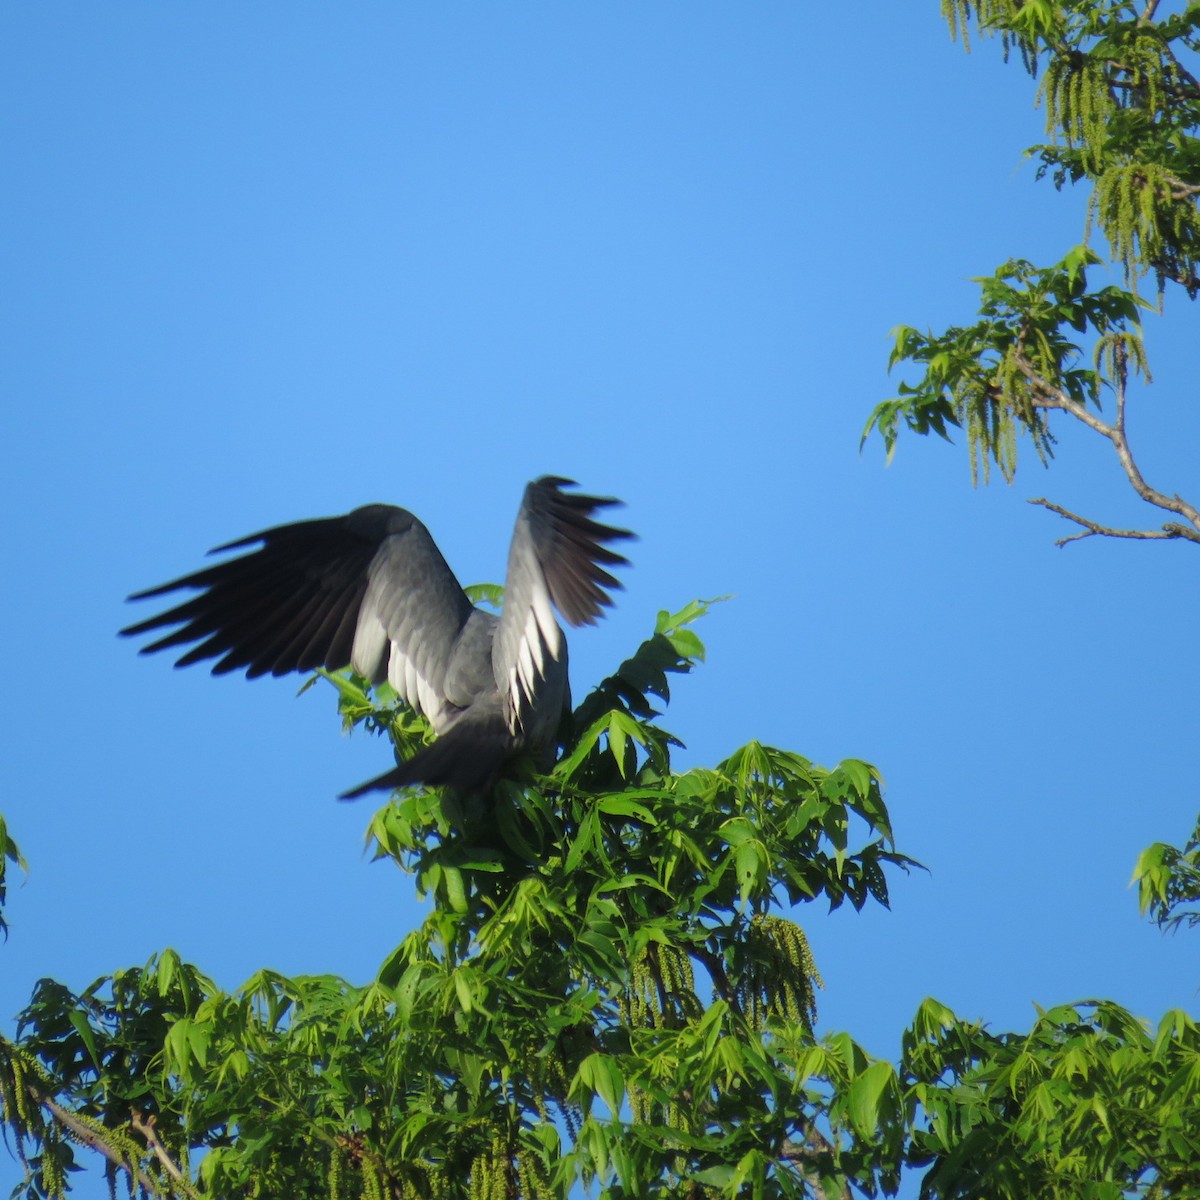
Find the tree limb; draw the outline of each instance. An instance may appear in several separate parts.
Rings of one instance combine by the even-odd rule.
[[[134,1114],[130,1120],[131,1127],[145,1139],[148,1148],[185,1195],[196,1198],[199,1194],[193,1190],[187,1177],[167,1152],[158,1138],[155,1129],[155,1118],[153,1114]]]
[[[1034,390],[1035,396],[1032,402],[1034,407],[1051,409],[1055,408],[1064,410],[1102,436],[1111,439],[1113,428],[1060,388],[1054,387],[1039,373],[1022,351],[1016,350],[1013,356],[1013,361]]]
[[[719,998],[729,1005],[730,1009],[739,1016],[744,1015],[740,1001],[718,956],[703,945],[689,947],[689,953],[698,960],[708,973]]]
[[[835,1200],[825,1190],[814,1166],[824,1162],[832,1162],[834,1158],[834,1147],[811,1122],[805,1122],[805,1141],[801,1142],[791,1139],[785,1140],[779,1155],[782,1160],[796,1164],[817,1200]],[[853,1200],[848,1181],[837,1195],[836,1200]]]
[[[1044,379],[1020,350],[1014,356],[1014,361],[1035,392],[1034,407],[1062,409],[1111,442],[1127,478],[1136,493],[1146,502],[1183,518],[1192,527],[1174,522],[1165,523],[1161,531],[1121,531],[1087,520],[1042,500],[1030,501],[1049,508],[1083,526],[1088,532],[1058,541],[1058,545],[1094,534],[1119,537],[1142,538],[1181,538],[1200,543],[1200,510],[1177,495],[1169,496],[1147,484],[1136,463],[1125,432],[1126,372],[1124,353],[1118,347],[1116,388],[1117,402],[1117,420],[1110,426],[1060,388],[1056,388]]]
[[[1184,539],[1200,542],[1200,533],[1174,522],[1164,523],[1162,530],[1127,530],[1101,525],[1068,510],[1043,498],[1037,498],[1027,501],[1033,505],[1041,506],[1083,527],[1084,531],[1055,541],[1060,548],[1070,542],[1095,535],[1133,539]]]
[[[60,1125],[64,1128],[81,1144],[101,1154],[118,1169],[125,1172],[149,1195],[161,1195],[157,1182],[128,1160],[96,1130],[70,1110],[61,1105],[51,1097],[42,1093],[34,1086],[27,1082],[26,1087],[34,1101],[49,1111]]]

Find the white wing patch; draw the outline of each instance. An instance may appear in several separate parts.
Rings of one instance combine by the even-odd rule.
[[[388,666],[388,680],[402,700],[429,720],[436,732],[442,733],[447,725],[448,710],[435,688],[419,671],[413,658],[405,655],[398,644],[393,641]]]
[[[385,627],[376,614],[369,596],[361,608],[352,647],[351,666],[357,674],[370,679],[376,679],[380,676],[385,657],[385,649],[388,643],[388,637]]]
[[[538,684],[546,678],[548,666],[547,658],[557,661],[561,659],[563,648],[563,635],[554,617],[550,597],[543,579],[539,577],[535,582],[533,594],[517,650],[515,664],[509,669],[508,688],[508,723],[510,732],[516,735],[521,731],[523,714],[533,707]]]

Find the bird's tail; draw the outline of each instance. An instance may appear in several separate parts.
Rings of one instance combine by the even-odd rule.
[[[430,744],[393,769],[342,794],[340,799],[351,800],[375,790],[391,790],[415,784],[444,787],[462,796],[482,795],[490,791],[505,762],[514,752],[513,742],[501,714],[497,712],[466,716]]]

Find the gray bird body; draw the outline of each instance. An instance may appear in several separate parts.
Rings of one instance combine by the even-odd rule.
[[[594,623],[619,583],[605,568],[627,562],[605,544],[633,535],[594,520],[595,511],[618,502],[562,491],[571,481],[548,476],[527,485],[510,545],[503,608],[499,616],[473,606],[425,527],[410,511],[393,506],[369,505],[345,515],[275,527],[218,548],[215,553],[261,544],[256,550],[131,597],[136,600],[191,588],[200,594],[121,632],[132,636],[175,625],[180,627],[142,649],[142,654],[198,642],[177,660],[177,667],[215,658],[214,675],[244,668],[248,677],[349,666],[376,684],[387,679],[400,697],[428,719],[438,738],[411,759],[346,795],[421,782],[473,794],[487,789],[508,759],[526,748],[551,752],[562,713],[569,703],[566,639],[553,611],[575,626]]]

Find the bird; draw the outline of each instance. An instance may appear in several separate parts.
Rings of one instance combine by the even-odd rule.
[[[245,669],[246,678],[349,667],[376,685],[387,680],[401,699],[428,720],[436,736],[432,742],[387,772],[343,794],[349,800],[371,791],[423,784],[468,796],[486,795],[512,758],[531,750],[543,771],[552,763],[558,727],[570,704],[566,637],[553,612],[575,627],[594,624],[622,585],[608,570],[629,564],[610,544],[635,537],[630,531],[602,523],[596,515],[621,501],[567,490],[579,485],[561,476],[544,476],[526,485],[509,549],[503,607],[498,615],[472,604],[423,523],[404,507],[369,504],[347,514],[276,526],[217,547],[210,554],[254,550],[128,597],[135,602],[189,590],[200,593],[119,632],[133,637],[178,627],[139,650],[144,655],[191,644],[175,664],[179,668],[215,658],[214,676]]]

